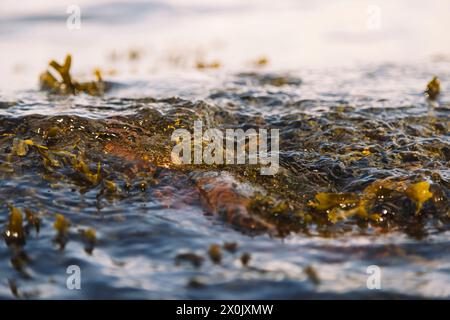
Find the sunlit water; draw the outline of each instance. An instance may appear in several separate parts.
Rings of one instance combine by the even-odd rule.
[[[30,138],[39,122],[50,127],[76,116],[89,119],[86,125],[101,128],[111,116],[125,123],[149,119],[153,109],[169,120],[181,109],[208,118],[219,127],[251,127],[255,125],[281,128],[281,163],[296,191],[304,176],[313,191],[359,191],[370,181],[387,177],[418,177],[434,183],[445,196],[444,209],[448,216],[449,170],[450,51],[443,32],[448,29],[448,2],[437,0],[434,7],[417,1],[407,7],[382,3],[382,30],[372,31],[366,29],[367,5],[355,0],[332,6],[325,3],[284,2],[278,5],[270,2],[225,2],[213,7],[206,2],[137,2],[125,5],[101,1],[96,5],[80,4],[85,19],[80,30],[68,31],[65,25],[66,5],[42,2],[41,6],[21,8],[6,0],[2,5],[0,28],[0,112],[1,134],[22,128],[21,138]],[[362,230],[332,233],[328,238],[314,230],[308,235],[302,232],[276,238],[267,234],[249,235],[215,215],[207,214],[188,173],[166,171],[157,183],[142,190],[136,187],[118,197],[99,197],[101,186],[84,187],[66,172],[60,173],[62,178],[47,173],[31,153],[25,159],[15,161],[14,172],[0,171],[0,226],[6,228],[9,212],[7,203],[39,212],[43,223],[39,234],[30,231],[22,251],[0,244],[0,298],[45,298],[222,298],[229,299],[315,298],[450,297],[450,237],[448,222],[437,226],[425,223],[420,231],[408,232],[399,227],[385,233]],[[104,97],[49,95],[38,90],[37,79],[51,57],[61,61],[68,51],[74,56],[73,76],[90,79],[93,68],[100,67],[106,79],[116,84]],[[346,147],[360,149],[367,146],[386,152],[388,160],[414,153],[418,159],[399,162],[398,167],[380,167],[380,157],[353,163],[341,170],[335,168]],[[63,251],[55,244],[54,216],[61,212],[74,223]],[[424,87],[434,74],[440,77],[443,86],[440,100],[430,104],[423,96]],[[82,270],[82,290],[67,290],[66,267],[77,264]],[[220,265],[212,262],[207,253],[210,245],[237,242],[236,252],[224,251]],[[366,285],[369,265],[377,265],[382,269],[381,290],[369,290]],[[78,230],[89,227],[96,229],[98,240],[92,253],[88,254]],[[392,151],[390,141],[363,141],[365,131],[385,128],[397,149]],[[200,268],[175,257],[184,253],[194,253],[204,258]],[[194,67],[199,60],[208,63],[219,60],[221,68],[199,70]],[[103,166],[110,169],[120,165],[105,157]],[[254,65],[262,57],[268,57],[267,67]],[[252,256],[245,267],[240,258],[246,252]],[[10,150],[1,146],[3,165]],[[273,82],[273,77],[283,77],[285,83],[280,86]],[[317,173],[325,177],[323,181],[308,180]],[[345,135],[334,137],[334,132],[343,128]],[[308,272],[312,267],[319,281]],[[95,145],[86,152],[96,154]],[[178,96],[180,101],[166,100]]]

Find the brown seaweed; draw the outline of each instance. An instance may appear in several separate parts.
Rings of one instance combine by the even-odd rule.
[[[102,95],[107,91],[108,87],[107,83],[104,82],[101,75],[100,70],[96,69],[94,73],[96,80],[89,82],[79,82],[73,79],[70,70],[72,62],[72,58],[70,54],[66,56],[63,66],[54,60],[50,61],[49,65],[49,69],[40,75],[40,89],[55,93],[67,95],[68,94],[74,94],[85,93],[91,95]],[[51,72],[56,72],[56,76]]]
[[[440,93],[440,81],[435,75],[427,85],[427,87],[425,91],[425,95],[431,100],[436,100],[436,99]]]
[[[26,235],[25,230],[23,224],[23,217],[20,209],[17,208],[10,204],[8,205],[10,212],[10,214],[8,222],[7,227],[3,234],[5,241],[7,245],[14,245],[23,246],[26,241]]]

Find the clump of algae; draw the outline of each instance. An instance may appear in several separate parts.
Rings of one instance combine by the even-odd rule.
[[[435,75],[427,85],[427,87],[425,91],[425,95],[431,100],[435,100],[438,96],[440,93],[440,81]]]
[[[219,264],[221,262],[222,258],[222,253],[219,245],[215,244],[211,245],[208,251],[208,253],[211,259],[215,264]]]
[[[36,233],[40,233],[41,221],[40,219],[36,213],[27,208],[25,208],[26,219],[28,224],[26,225],[28,231],[30,229],[28,228],[34,227]]]
[[[408,197],[413,200],[416,204],[416,213],[420,212],[424,203],[431,198],[432,198],[433,194],[429,191],[430,185],[429,183],[424,181],[425,182],[420,182],[412,185],[407,188],[405,192]]]
[[[97,242],[96,230],[92,228],[88,228],[88,229],[82,231],[82,237],[85,243],[85,248],[86,253],[91,254],[93,254],[92,253]]]
[[[55,230],[57,230],[58,234],[67,234],[68,231],[70,226],[70,221],[64,217],[65,216],[61,214],[57,214],[56,217],[56,219],[53,226],[54,226]]]
[[[26,156],[28,152],[28,145],[30,144],[27,144],[26,140],[23,140],[16,138],[13,141],[12,150],[12,154],[23,157],[21,156]]]
[[[18,138],[14,138],[13,141],[11,152],[12,155],[23,157],[27,155],[30,149],[30,147],[36,147],[40,153],[43,150],[48,150],[48,148],[47,147],[34,142],[32,139],[27,139],[23,140]]]
[[[258,67],[266,66],[269,62],[269,60],[266,56],[262,56],[260,57],[255,60],[254,60],[253,64]]]
[[[189,253],[184,253],[178,254],[175,258],[175,264],[178,265],[179,265],[181,261],[186,261],[191,263],[194,267],[199,268],[202,264],[204,260],[205,259],[201,256],[194,253],[193,253],[187,252]]]
[[[409,199],[414,202],[416,209],[414,214],[420,214],[424,203],[432,198],[433,194],[429,191],[431,183],[424,181],[408,185],[404,182],[397,182],[389,180],[375,181],[365,189],[362,194],[344,193],[318,193],[313,200],[307,204],[317,211],[327,213],[328,220],[332,223],[347,219],[350,217],[355,216],[366,219],[379,222],[383,221],[383,217],[381,212],[374,212],[375,204],[377,200],[387,201],[394,192],[400,195],[404,195]]]
[[[31,139],[25,139],[15,138],[14,137],[10,154],[13,156],[25,157],[30,151],[30,147],[35,148],[42,159],[42,163],[47,170],[51,172],[55,168],[60,167],[64,164],[69,164],[72,168],[82,179],[90,184],[95,186],[102,182],[101,167],[100,161],[97,165],[96,171],[92,171],[86,161],[83,153],[75,154],[62,150],[51,150],[47,147],[36,142]],[[106,188],[111,191],[117,190],[117,187],[114,182],[110,181],[104,180]]]
[[[65,246],[68,240],[68,234],[70,226],[70,220],[66,219],[64,215],[60,214],[56,214],[56,219],[53,226],[54,228],[57,232],[57,234],[55,238],[55,242],[56,242],[60,245],[60,249],[64,249]]]
[[[318,211],[326,211],[328,219],[331,223],[336,223],[340,220],[344,220],[355,215],[362,218],[367,218],[375,220],[379,219],[379,215],[369,215],[366,208],[367,204],[367,200],[355,194],[347,193],[320,193],[315,196],[314,201],[310,201],[308,204]]]
[[[246,252],[242,254],[240,259],[243,266],[248,266],[249,263],[251,259],[251,255],[248,253]]]
[[[359,198],[357,195],[349,193],[327,193],[321,192],[323,193],[318,193],[315,197],[315,201],[309,202],[310,206],[320,211],[327,210],[336,207],[346,208],[354,205],[359,203]]]
[[[10,210],[10,214],[7,227],[3,234],[5,239],[5,241],[8,246],[13,244],[21,246],[25,244],[25,230],[23,226],[23,219],[22,214],[20,210],[12,205],[8,205]]]
[[[100,183],[101,179],[101,165],[99,162],[97,165],[97,171],[94,173],[92,173],[89,167],[81,157],[78,157],[73,159],[73,163],[72,164],[74,169],[78,172],[89,182],[94,185],[96,185]]]
[[[96,79],[95,81],[87,82],[78,82],[73,79],[70,73],[72,58],[70,54],[66,56],[63,66],[54,60],[49,63],[50,70],[47,70],[40,75],[40,85],[41,89],[60,94],[71,94],[86,93],[90,95],[103,95],[107,90],[107,85],[103,80],[100,72],[97,68],[94,72]],[[50,71],[52,70],[58,74],[57,77]]]
[[[221,63],[219,61],[205,62],[201,60],[198,60],[196,63],[196,68],[200,70],[211,69],[217,69],[221,67]]]

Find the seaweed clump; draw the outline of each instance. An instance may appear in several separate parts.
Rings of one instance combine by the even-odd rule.
[[[370,222],[375,226],[384,227],[394,226],[395,227],[403,227],[410,230],[415,227],[415,224],[419,224],[422,217],[426,212],[424,206],[430,199],[433,206],[435,201],[434,195],[430,190],[430,183],[425,181],[409,184],[404,181],[381,180],[373,183],[366,188],[361,194],[349,193],[318,193],[308,204],[315,212],[319,213],[326,214],[328,222],[334,224],[354,217],[361,227]]]
[[[208,253],[211,259],[215,264],[219,264],[221,262],[222,258],[222,253],[219,245],[215,244],[211,245],[208,251]]]
[[[53,226],[54,228],[57,232],[57,234],[55,238],[55,242],[59,244],[61,250],[62,250],[66,247],[65,246],[68,241],[68,235],[69,229],[71,224],[69,220],[61,214],[56,214],[56,219]]]
[[[211,69],[219,69],[221,65],[219,61],[205,62],[200,60],[196,62],[196,68],[200,70]]]
[[[86,253],[90,255],[93,251],[97,242],[96,230],[92,228],[87,228],[89,229],[83,230],[82,229],[81,233],[84,243],[85,241],[85,246],[84,248]]]
[[[427,87],[425,91],[425,95],[431,100],[435,100],[438,96],[440,93],[440,81],[435,75],[427,85]]]
[[[24,246],[26,239],[25,234],[25,230],[23,224],[23,217],[21,211],[17,208],[9,204],[8,206],[10,210],[10,214],[8,224],[6,229],[3,234],[5,241],[7,245],[13,245]]]
[[[108,84],[103,81],[100,71],[97,68],[94,73],[96,78],[96,81],[86,82],[81,82],[75,81],[70,73],[72,58],[70,54],[66,56],[63,66],[54,60],[49,63],[50,70],[47,70],[40,75],[40,86],[41,90],[44,90],[59,94],[75,94],[84,93],[95,96],[104,94],[108,88]],[[53,75],[52,71],[57,73],[57,75]]]

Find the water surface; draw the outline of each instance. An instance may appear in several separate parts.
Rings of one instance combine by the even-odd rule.
[[[9,211],[7,204],[34,211],[41,220],[40,232],[30,229],[23,248],[0,243],[0,298],[42,298],[259,299],[298,298],[446,298],[450,297],[449,170],[450,151],[449,126],[450,51],[442,31],[448,29],[448,3],[442,0],[428,6],[418,1],[407,7],[382,2],[382,30],[372,32],[365,27],[366,5],[352,0],[340,5],[286,1],[281,3],[226,2],[213,6],[199,0],[184,4],[175,1],[119,3],[102,0],[94,5],[82,2],[82,30],[68,31],[65,26],[66,6],[48,3],[22,8],[6,0],[0,23],[0,68],[0,227],[7,228]],[[240,228],[207,209],[197,175],[230,175],[239,184],[254,190],[266,190],[273,198],[309,212],[307,202],[320,192],[345,192],[359,194],[371,183],[384,179],[413,183],[426,180],[438,201],[425,203],[420,218],[414,218],[411,200],[400,198],[385,207],[388,225],[362,224],[352,218],[335,224],[320,224],[320,212],[314,223],[304,225],[298,216],[268,217],[272,224],[279,222],[289,230],[281,236],[266,232],[256,233]],[[166,160],[170,146],[170,128],[175,122],[192,129],[192,121],[199,118],[216,128],[280,128],[280,173],[274,181],[248,175],[249,167],[173,168]],[[105,79],[114,82],[113,88],[102,97],[54,95],[38,90],[38,77],[52,57],[62,61],[67,51],[74,54],[73,76],[90,80],[93,68],[100,67]],[[100,161],[102,178],[116,182],[118,189],[110,193],[104,181],[94,184],[72,166],[70,156],[53,154],[60,166],[47,165],[37,147],[31,145],[25,156],[10,156],[14,139],[31,139],[55,152],[65,150],[83,159],[94,173]],[[62,250],[54,226],[55,214],[63,214],[72,223],[67,242]],[[82,291],[66,289],[66,267],[77,264],[82,269]],[[423,94],[426,84],[436,74],[443,81],[440,100],[430,103]],[[382,270],[382,290],[368,290],[366,268],[377,264]],[[90,227],[96,230],[97,243],[91,251],[82,232]],[[213,244],[221,245],[222,259],[217,265],[207,253]],[[197,62],[220,62],[220,68],[196,69]],[[198,267],[185,254],[204,258]],[[257,207],[252,214],[263,216],[271,211]],[[233,253],[222,247],[227,243],[238,244]],[[260,57],[267,57],[268,65],[254,64]],[[243,253],[252,256],[246,266],[242,263]],[[151,159],[144,164],[136,159],[144,155]],[[49,134],[54,127],[58,128],[55,135]]]

